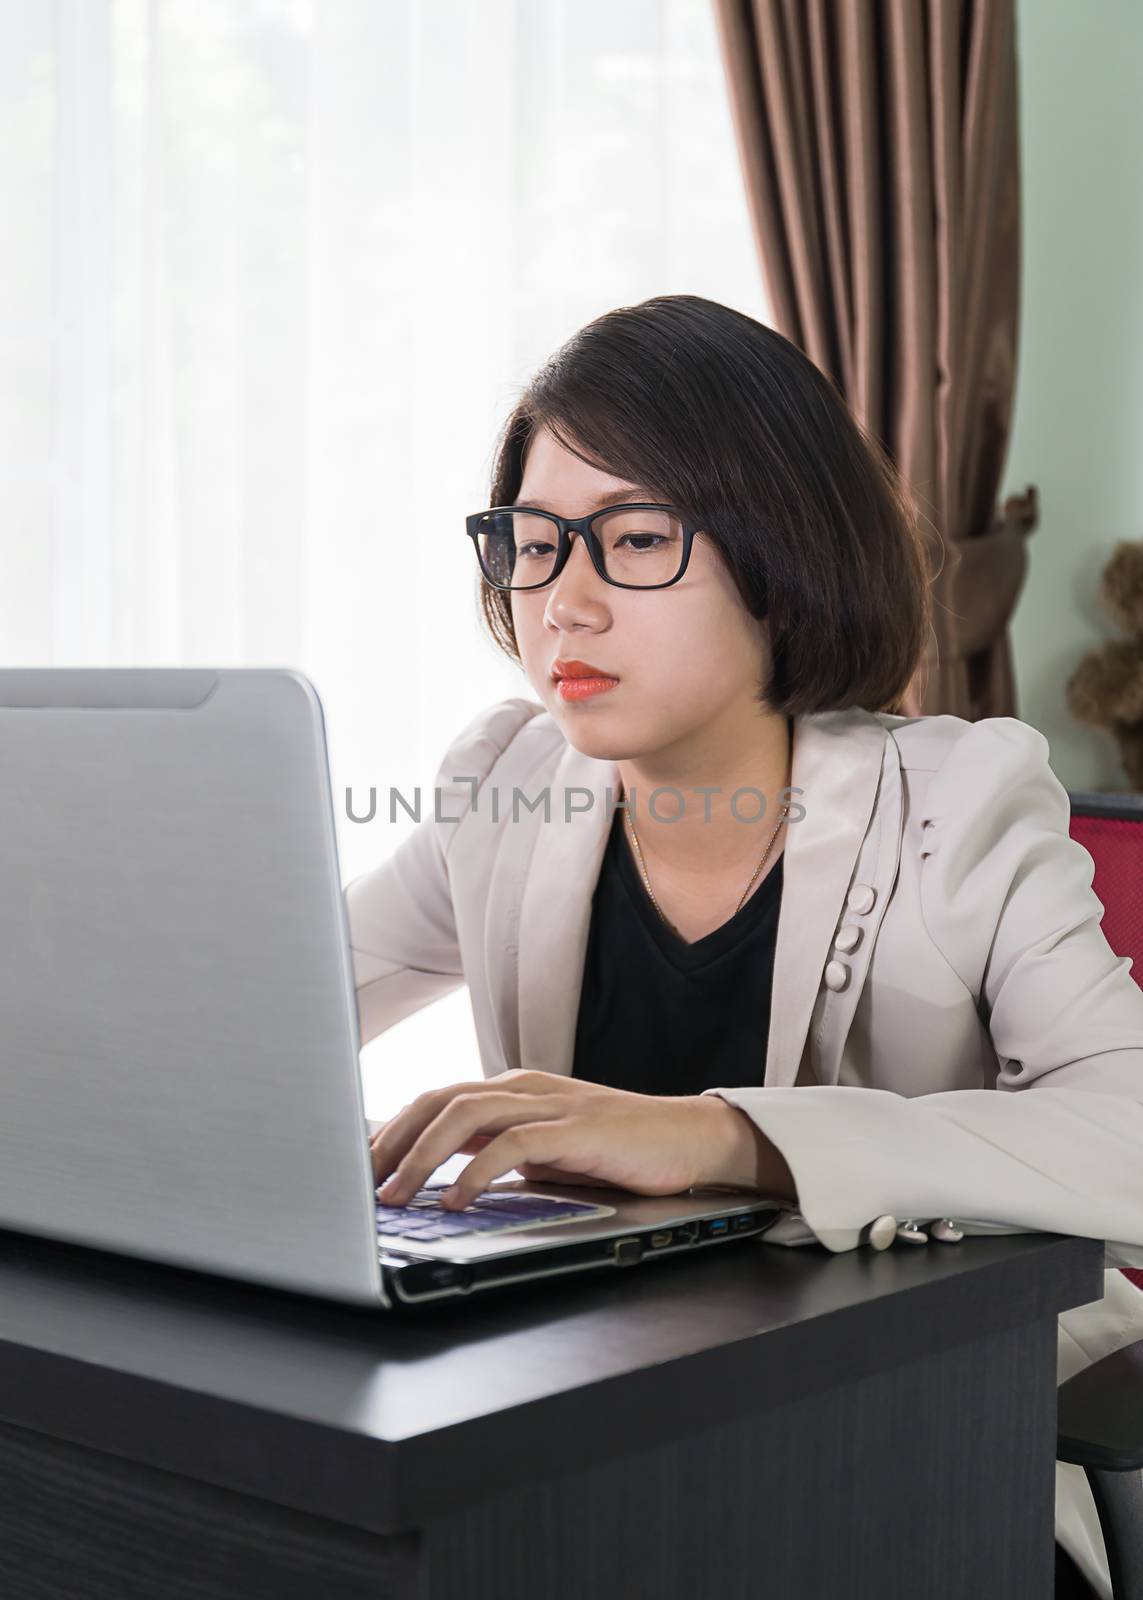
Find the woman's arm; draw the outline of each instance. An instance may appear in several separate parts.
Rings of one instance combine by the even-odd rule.
[[[1103,936],[1090,854],[1069,837],[1068,795],[1049,767],[1047,740],[1017,719],[994,718],[970,726],[930,781],[925,816],[920,899],[930,937],[977,999],[1001,1062],[997,1089],[952,1091],[909,1098],[886,1090],[834,1085],[779,1089],[709,1089],[742,1110],[785,1157],[796,1184],[799,1206],[808,1226],[834,1250],[853,1247],[861,1227],[883,1212],[902,1217],[940,1217],[1109,1240],[1109,1265],[1143,1264],[1143,993]]]
[[[761,1131],[744,1111],[722,1099],[721,1104],[726,1113],[721,1143],[717,1146],[718,1154],[712,1163],[708,1182],[744,1188],[793,1203],[797,1201],[794,1179],[782,1154]]]
[[[497,757],[540,706],[521,698],[511,698],[484,709],[457,734],[443,755],[433,781],[441,792],[438,820],[434,793],[422,794],[422,820],[393,853],[344,887],[362,1045],[413,1013],[461,986],[464,977],[446,861],[458,831],[464,819]]]

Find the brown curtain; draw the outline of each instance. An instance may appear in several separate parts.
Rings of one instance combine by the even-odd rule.
[[[713,0],[752,223],[775,326],[833,378],[862,425],[883,444],[905,475],[928,526],[934,597],[933,640],[904,710],[968,717],[1017,714],[1007,626],[1025,576],[1027,537],[1039,519],[1035,487],[995,507],[1009,436],[1017,353],[1020,252],[1020,191],[1014,0]]]

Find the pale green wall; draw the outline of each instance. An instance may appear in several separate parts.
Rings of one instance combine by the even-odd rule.
[[[1048,736],[1054,770],[1069,788],[1127,786],[1110,738],[1074,723],[1063,702],[1066,678],[1086,648],[1116,632],[1097,606],[1095,592],[1102,564],[1118,539],[1143,539],[1143,92],[1143,4],[1138,0],[1018,0],[1023,188],[1023,298],[1014,429],[1002,493],[1018,492],[1033,481],[1041,493],[1041,523],[1029,540],[1030,571],[1011,631],[1016,655],[1018,715]]]

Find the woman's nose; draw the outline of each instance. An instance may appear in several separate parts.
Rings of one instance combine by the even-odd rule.
[[[548,611],[558,605],[581,604],[586,600],[598,602],[602,597],[599,591],[605,587],[593,564],[590,551],[579,534],[572,534],[570,552],[565,566],[549,587]]]

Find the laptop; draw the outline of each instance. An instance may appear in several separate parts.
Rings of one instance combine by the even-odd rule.
[[[0,668],[0,950],[0,1227],[350,1304],[382,1308],[454,1298],[538,1278],[648,1262],[765,1233],[782,1212],[779,1201],[724,1188],[645,1198],[620,1189],[499,1180],[459,1213],[438,1206],[433,1178],[405,1208],[381,1207],[373,1180],[360,1069],[358,1021],[321,702],[309,678],[288,668]]]

